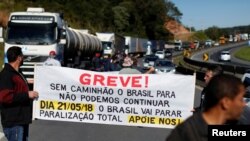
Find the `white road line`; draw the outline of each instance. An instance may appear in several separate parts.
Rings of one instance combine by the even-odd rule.
[[[203,87],[196,85],[195,87],[200,90],[204,89],[203,88]]]

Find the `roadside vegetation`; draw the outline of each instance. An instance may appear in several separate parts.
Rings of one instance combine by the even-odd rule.
[[[250,61],[250,46],[247,46],[240,49],[240,50],[235,53],[235,57],[243,60]]]
[[[88,29],[91,33],[102,32],[115,32],[122,35],[131,36],[136,36],[150,39],[151,40],[167,40],[170,34],[168,30],[163,26],[165,23],[167,21],[175,19],[179,21],[182,15],[182,14],[173,2],[169,1],[161,0],[153,0],[151,1],[139,0],[75,0],[11,0],[0,0],[0,12],[7,12],[7,14],[14,11],[25,11],[29,7],[43,7],[45,11],[54,12],[61,12],[66,20],[69,26],[76,29]],[[0,27],[1,25],[1,17],[0,15]]]
[[[29,7],[41,7],[45,8],[45,11],[54,12],[61,12],[66,20],[69,26],[76,29],[88,29],[91,33],[102,32],[115,32],[122,35],[139,37],[143,38],[147,38],[151,40],[162,40],[169,41],[174,39],[174,37],[170,31],[165,27],[167,22],[174,20],[180,23],[183,14],[174,3],[169,0],[151,0],[153,1],[138,0],[65,0],[0,0],[0,26],[6,27],[9,13],[16,11],[25,11]],[[192,32],[190,39],[191,41],[195,40],[204,41],[208,39],[216,41],[222,36],[228,37],[236,32],[239,33],[250,33],[250,25],[224,28],[213,26],[203,30],[198,31],[193,27],[184,26]]]

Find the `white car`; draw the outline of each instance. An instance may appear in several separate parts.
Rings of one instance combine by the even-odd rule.
[[[159,59],[155,61],[155,67],[154,65],[155,69],[155,73],[157,74],[170,73],[175,73],[176,69],[176,66],[172,61],[164,59]]]
[[[156,57],[157,55],[159,59],[164,59],[165,57],[165,52],[163,51],[158,51],[155,53]]]
[[[160,58],[157,57],[159,56],[153,55],[146,55],[143,62],[143,69],[149,69],[150,67],[155,65],[155,61]]]
[[[219,58],[219,61],[231,61],[231,58],[230,51],[221,51]]]
[[[205,47],[212,47],[212,40],[206,40],[205,43]]]
[[[219,46],[220,45],[219,42],[215,42],[214,45],[215,46]]]

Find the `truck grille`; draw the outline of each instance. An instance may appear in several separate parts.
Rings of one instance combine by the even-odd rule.
[[[37,66],[35,65],[40,66],[44,64],[41,62],[40,63],[36,62],[24,62],[22,66],[21,65],[20,69],[28,81],[29,80],[33,80],[34,78],[34,67]]]
[[[24,56],[24,60],[23,64],[20,68],[20,69],[24,75],[27,80],[29,81],[34,79],[34,69],[36,65],[39,66],[43,65],[43,63],[46,59],[48,57],[44,56]]]

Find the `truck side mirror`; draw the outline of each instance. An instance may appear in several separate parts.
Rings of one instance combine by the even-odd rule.
[[[66,39],[60,39],[59,42],[59,44],[66,44]]]
[[[59,44],[66,44],[66,30],[64,29],[59,29],[58,32],[58,38]]]

